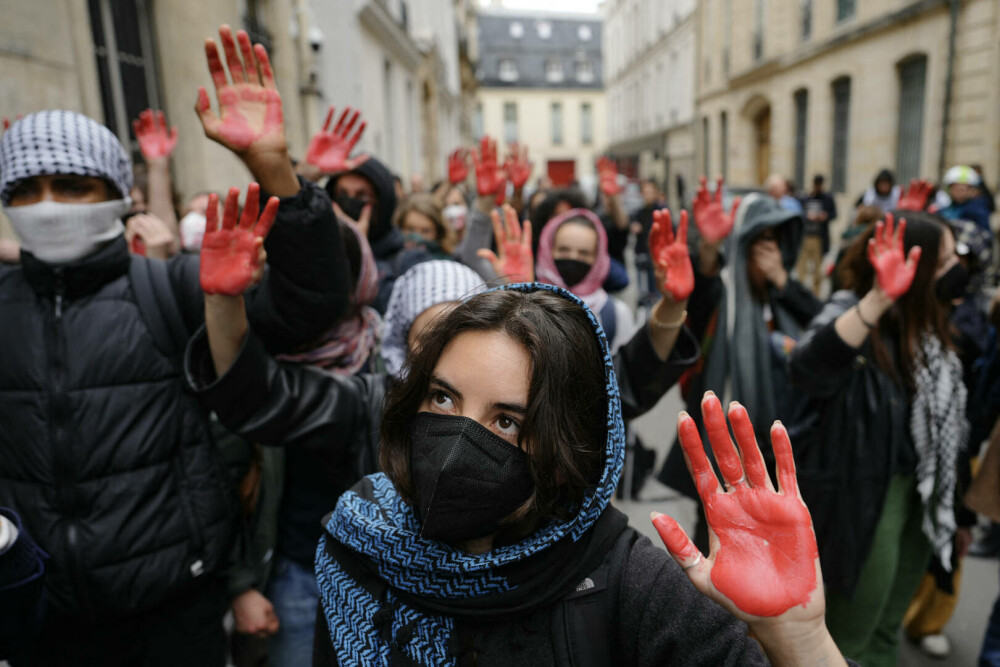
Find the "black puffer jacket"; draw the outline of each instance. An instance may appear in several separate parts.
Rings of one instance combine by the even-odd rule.
[[[166,598],[197,586],[217,572],[229,552],[233,498],[205,424],[204,411],[182,390],[180,356],[167,357],[155,347],[128,276],[130,257],[122,237],[79,262],[56,269],[25,253],[22,267],[0,267],[0,425],[0,505],[16,509],[40,546],[51,555],[46,582],[50,611],[95,619],[125,615],[158,606]],[[349,285],[341,241],[327,196],[314,186],[305,186],[298,195],[284,199],[266,245],[271,265],[264,283],[246,297],[255,330],[272,351],[317,338],[345,309]],[[168,261],[168,276],[189,332],[204,322],[198,257],[181,255]]]

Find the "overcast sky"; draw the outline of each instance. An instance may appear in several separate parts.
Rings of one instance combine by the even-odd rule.
[[[563,11],[576,13],[589,12],[597,12],[598,0],[546,0],[544,3],[537,0],[503,0],[503,6],[512,9],[544,9],[548,11]],[[480,0],[480,4],[486,6],[490,5],[490,0]]]

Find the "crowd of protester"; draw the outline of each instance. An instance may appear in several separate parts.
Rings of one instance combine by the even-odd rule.
[[[0,242],[0,658],[20,665],[221,665],[658,664],[897,664],[900,628],[929,655],[949,655],[945,633],[977,521],[1000,521],[1000,302],[992,298],[994,200],[976,167],[955,165],[937,186],[917,179],[902,187],[883,169],[849,212],[839,211],[820,174],[803,194],[779,174],[725,208],[723,183],[702,181],[690,205],[669,209],[656,180],[641,181],[642,207],[628,212],[614,160],[600,158],[597,196],[532,178],[531,147],[483,141],[448,155],[446,181],[409,187],[374,155],[354,154],[367,126],[359,111],[331,109],[302,157],[289,155],[279,93],[265,48],[224,25],[205,50],[218,105],[200,88],[196,108],[206,136],[236,154],[254,179],[224,193],[174,191],[171,159],[180,138],[161,112],[145,110],[132,125],[145,164],[135,165],[110,130],[74,111],[45,110],[5,123],[0,143],[0,199],[20,242]],[[651,410],[677,384],[687,406],[656,479],[699,503],[692,539],[667,515],[652,516],[666,551],[642,537],[610,502],[620,484],[631,420]],[[1000,665],[1000,600],[996,601],[981,649],[981,665]],[[638,483],[653,471],[652,452],[633,444]],[[986,522],[978,551],[996,550],[997,530]],[[831,237],[837,217],[849,219],[839,241]],[[622,296],[634,279],[638,309]]]

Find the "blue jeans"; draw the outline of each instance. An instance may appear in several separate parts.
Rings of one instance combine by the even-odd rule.
[[[1000,596],[998,596],[989,619],[984,638],[979,659],[979,667],[1000,667]]]
[[[310,667],[312,663],[314,633],[319,593],[315,574],[312,568],[306,569],[294,561],[278,556],[266,595],[273,605],[280,622],[279,632],[268,640],[270,663],[273,667]]]

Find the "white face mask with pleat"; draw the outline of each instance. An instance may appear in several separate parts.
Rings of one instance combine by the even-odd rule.
[[[107,242],[122,234],[125,228],[121,220],[131,207],[131,198],[104,202],[79,204],[47,201],[25,206],[5,207],[4,211],[20,239],[22,248],[44,262],[51,264],[63,264],[76,261],[94,252]]]

